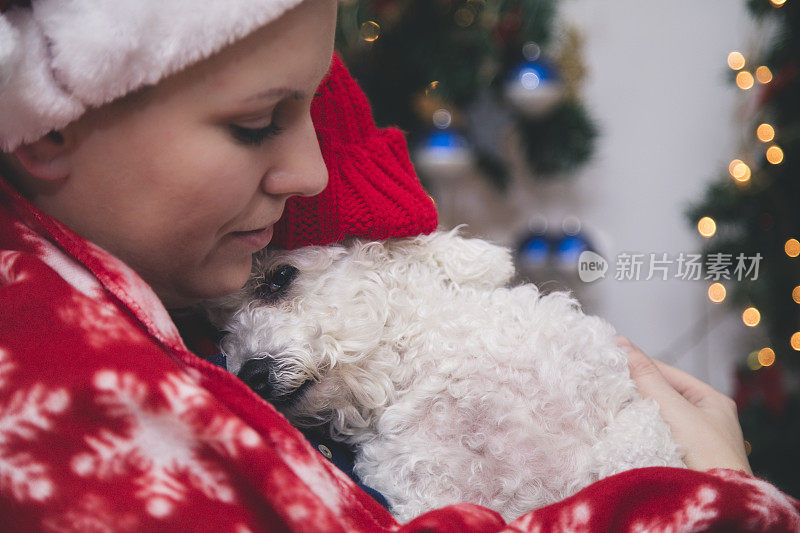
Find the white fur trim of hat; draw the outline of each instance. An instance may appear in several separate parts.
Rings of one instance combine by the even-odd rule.
[[[83,114],[87,108],[99,106],[146,85],[154,84],[163,78],[207,57],[273,20],[303,0],[34,0],[15,5],[13,0],[9,8],[0,14],[0,150],[11,151],[22,143],[34,141],[52,131],[62,128]]]

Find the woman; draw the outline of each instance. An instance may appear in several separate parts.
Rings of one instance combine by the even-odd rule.
[[[190,353],[166,311],[237,290],[248,279],[252,253],[271,242],[285,246],[333,242],[348,234],[377,239],[435,230],[436,212],[414,177],[400,131],[375,129],[365,98],[336,57],[332,60],[336,0],[238,0],[230,2],[43,0],[0,3],[0,143],[3,153],[0,188],[0,515],[9,531],[380,531],[400,528],[387,512],[307,444],[295,429],[233,376]],[[518,531],[739,527],[751,531],[800,529],[800,504],[750,474],[731,402],[698,381],[664,365],[658,367],[630,343],[632,372],[643,393],[657,399],[687,453],[689,469],[643,468],[608,478],[555,505],[529,513],[511,524]],[[426,514],[400,529],[407,531],[497,531],[506,527],[494,512],[464,504]]]

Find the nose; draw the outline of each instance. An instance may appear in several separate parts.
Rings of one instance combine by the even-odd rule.
[[[280,158],[265,175],[262,180],[261,188],[265,194],[277,196],[313,196],[320,193],[326,187],[328,180],[328,172],[322,154],[310,113],[306,113],[302,123],[298,127],[286,132],[278,137],[281,141],[278,152]]]
[[[243,364],[237,375],[243,381],[260,396],[265,399],[269,399],[272,388],[270,382],[270,358],[266,357],[262,358],[249,360]]]

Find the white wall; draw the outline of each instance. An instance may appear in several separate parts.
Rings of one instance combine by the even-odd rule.
[[[726,60],[730,50],[745,48],[752,36],[754,24],[741,0],[675,0],[668,2],[637,0],[561,0],[562,19],[577,25],[586,38],[584,56],[589,71],[584,88],[585,103],[602,127],[596,157],[576,177],[550,184],[536,184],[521,175],[505,197],[491,191],[480,179],[467,178],[447,186],[455,198],[440,190],[443,223],[470,222],[475,233],[509,244],[524,230],[528,217],[541,214],[556,224],[566,215],[577,215],[613,266],[617,253],[698,253],[702,242],[683,215],[689,203],[699,199],[710,182],[718,178],[733,157],[740,128],[735,118],[742,103],[742,93],[728,80]],[[732,393],[733,360],[741,360],[759,333],[743,326],[738,315],[706,299],[707,281],[615,281],[613,269],[606,278],[579,291],[590,311],[604,317],[651,355],[670,360],[728,394]],[[689,347],[689,331],[699,328],[701,341]],[[712,325],[711,333],[703,339],[703,320]]]
[[[562,18],[578,25],[586,36],[585,59],[590,70],[585,89],[586,104],[603,127],[595,161],[583,169],[573,187],[575,209],[588,228],[596,229],[604,238],[606,256],[612,258],[622,251],[666,253],[697,252],[702,238],[688,226],[683,214],[688,204],[700,198],[710,181],[716,180],[733,157],[740,126],[734,118],[742,101],[741,91],[728,82],[726,60],[729,51],[745,47],[754,25],[742,0],[675,0],[668,2],[633,0],[562,0]],[[731,362],[744,356],[740,335],[752,335],[736,316],[709,302],[705,292],[708,282],[670,281],[624,282],[606,279],[597,284],[597,312],[653,355],[677,358],[679,365],[727,393],[731,393]],[[667,349],[705,317],[715,321],[719,315],[727,315],[703,342],[686,352],[664,354]]]

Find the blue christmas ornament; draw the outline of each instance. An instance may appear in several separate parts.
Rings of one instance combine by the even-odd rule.
[[[566,235],[558,241],[555,251],[556,255],[555,259],[558,264],[564,266],[569,266],[577,264],[580,254],[585,251],[591,248],[587,240],[579,233],[574,235]]]
[[[512,105],[526,115],[534,117],[542,115],[553,108],[562,98],[564,93],[562,84],[556,69],[545,60],[523,61],[517,68],[513,69],[510,76],[505,85],[505,95]]]
[[[452,179],[460,177],[473,168],[474,158],[470,144],[464,136],[451,130],[436,130],[424,138],[414,151],[414,162],[418,171],[428,177],[435,179]]]
[[[528,268],[549,267],[553,266],[568,269],[574,268],[577,264],[581,253],[588,250],[593,251],[593,247],[584,234],[577,232],[573,234],[564,233],[534,232],[524,237],[517,248],[517,256],[522,265]]]
[[[545,264],[548,262],[550,254],[550,244],[544,235],[536,235],[524,241],[520,247],[519,252],[519,258],[528,266],[536,266]]]

